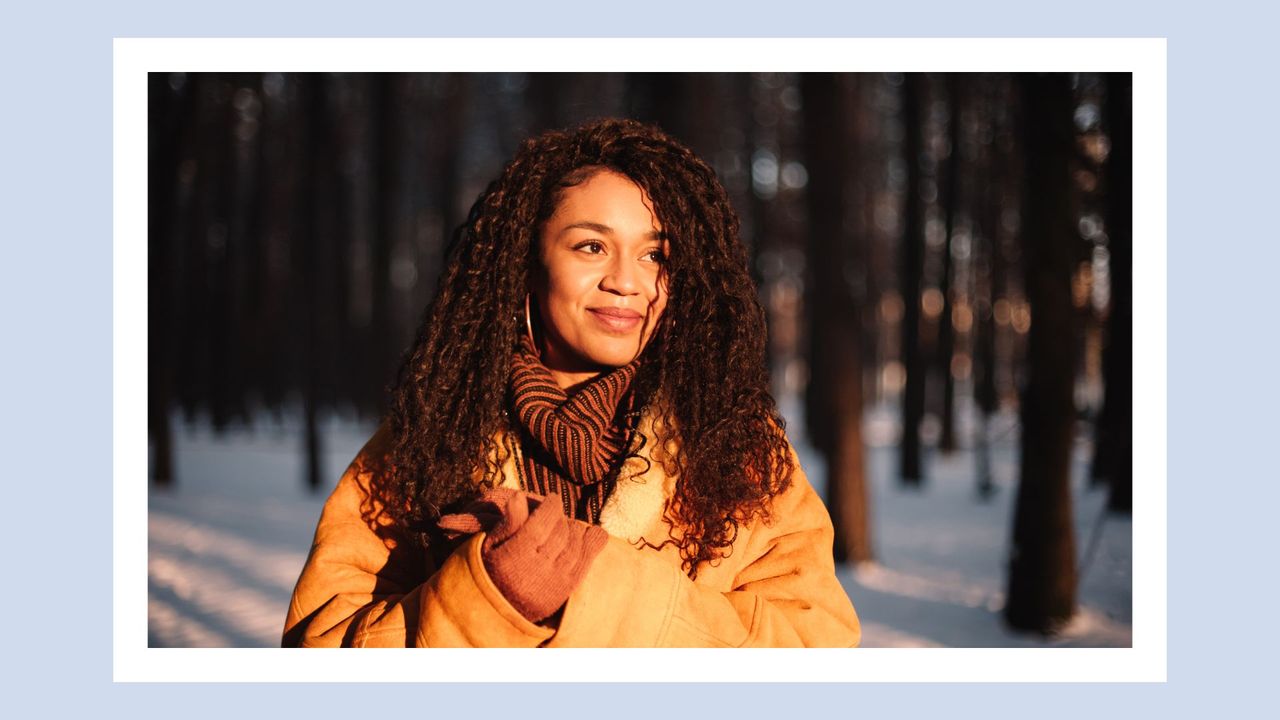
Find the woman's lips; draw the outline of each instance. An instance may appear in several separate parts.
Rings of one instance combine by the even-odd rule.
[[[629,332],[635,329],[643,319],[641,315],[635,311],[623,309],[602,307],[603,308],[588,308],[588,312],[604,329],[615,332]]]

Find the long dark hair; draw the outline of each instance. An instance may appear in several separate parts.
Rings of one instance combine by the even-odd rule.
[[[452,242],[438,290],[392,389],[387,421],[390,438],[383,472],[374,472],[370,492],[385,526],[403,529],[420,543],[429,544],[428,529],[444,509],[498,482],[506,452],[494,438],[505,428],[503,413],[513,348],[524,329],[524,303],[537,253],[537,233],[552,213],[565,186],[586,180],[594,168],[607,168],[628,177],[648,193],[671,247],[665,266],[670,297],[647,348],[634,386],[639,397],[666,399],[650,405],[659,420],[657,446],[677,448],[657,461],[679,478],[664,515],[679,531],[661,544],[676,543],[689,576],[696,576],[698,565],[725,555],[741,525],[755,516],[769,519],[772,498],[790,484],[793,467],[782,420],[771,395],[765,363],[766,326],[739,235],[738,219],[712,169],[688,149],[654,126],[629,120],[605,119],[565,132],[549,132],[526,141],[501,174],[480,196]]]

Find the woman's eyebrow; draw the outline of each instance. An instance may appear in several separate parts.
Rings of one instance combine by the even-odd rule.
[[[560,234],[562,235],[566,232],[573,229],[584,229],[611,236],[614,236],[614,230],[610,226],[600,223],[592,221],[580,221],[568,225],[564,227]],[[646,239],[653,240],[660,240],[665,238],[663,233],[655,230],[646,235]]]
[[[572,229],[584,229],[607,235],[613,235],[614,231],[611,227],[601,223],[590,221],[580,221],[568,225],[562,230],[562,234]]]

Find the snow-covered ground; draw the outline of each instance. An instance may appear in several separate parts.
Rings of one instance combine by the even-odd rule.
[[[1001,625],[1006,550],[1016,484],[1017,439],[1012,417],[1002,416],[993,421],[993,469],[998,491],[989,501],[979,502],[974,491],[974,452],[965,450],[950,456],[928,453],[925,466],[928,478],[922,491],[905,491],[896,486],[895,421],[892,411],[882,408],[867,413],[866,429],[876,564],[837,571],[863,622],[863,647],[1023,647],[1036,646],[1121,647],[1131,645],[1132,597],[1131,525],[1128,519],[1102,514],[1106,491],[1087,489],[1088,442],[1076,445],[1073,487],[1077,556],[1084,558],[1091,532],[1099,539],[1081,578],[1076,617],[1059,637],[1048,641],[1011,633]],[[323,424],[325,488],[314,495],[304,489],[300,432],[296,426],[260,421],[252,432],[240,430],[217,436],[207,428],[179,426],[175,436],[176,487],[151,490],[149,494],[149,644],[153,647],[277,647],[290,594],[306,557],[323,501],[347,464],[372,432],[372,424],[335,419]],[[795,421],[790,426],[805,470],[821,490],[824,465],[805,444]],[[973,427],[961,427],[961,438],[972,437]],[[796,416],[794,405],[783,404],[788,417]]]
[[[301,431],[297,424],[278,425],[265,418],[252,431],[236,430],[218,437],[207,426],[175,427],[174,448],[176,484],[172,489],[149,488],[148,635],[151,647],[248,647],[279,646],[288,601],[307,554],[323,502],[349,462],[372,433],[372,424],[333,419],[322,425],[324,488],[313,494],[305,489]]]
[[[841,569],[840,577],[863,621],[864,647],[1126,647],[1132,644],[1132,539],[1130,518],[1105,513],[1106,490],[1087,488],[1087,470],[1092,451],[1087,442],[1078,442],[1074,452],[1072,497],[1076,548],[1082,573],[1077,594],[1078,613],[1058,637],[1048,641],[1005,630],[999,614],[1004,602],[1006,562],[1017,479],[1017,433],[1009,433],[993,446],[992,468],[998,492],[987,502],[977,500],[974,477],[975,453],[966,449],[949,456],[927,452],[925,466],[928,479],[922,492],[901,489],[896,478],[897,447],[883,444],[869,446],[868,459],[873,510],[872,529],[877,562],[870,566]],[[882,413],[871,413],[868,424],[888,426],[892,421]],[[821,464],[802,456],[802,462],[817,475]],[[1001,416],[993,425],[1010,428],[1014,418]],[[1096,534],[1096,547],[1088,553],[1091,534]]]

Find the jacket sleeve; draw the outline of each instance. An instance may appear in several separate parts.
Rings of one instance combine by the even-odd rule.
[[[568,602],[558,631],[548,646],[709,647],[855,647],[861,636],[859,619],[834,572],[832,523],[824,505],[809,484],[797,460],[791,488],[775,498],[773,526],[758,524],[745,542],[746,562],[736,575],[731,591],[724,592],[693,582],[680,569],[656,553],[641,551],[613,536]]]
[[[287,647],[387,646],[392,647],[537,647],[555,632],[528,621],[506,601],[484,571],[480,553],[481,534],[472,537],[456,548],[437,569],[425,553],[407,543],[398,546],[384,541],[361,515],[360,509],[367,499],[367,474],[361,472],[361,457],[357,457],[325,504],[308,559],[295,588],[286,617],[282,644]],[[360,451],[362,456],[373,451],[381,439],[382,430]]]

